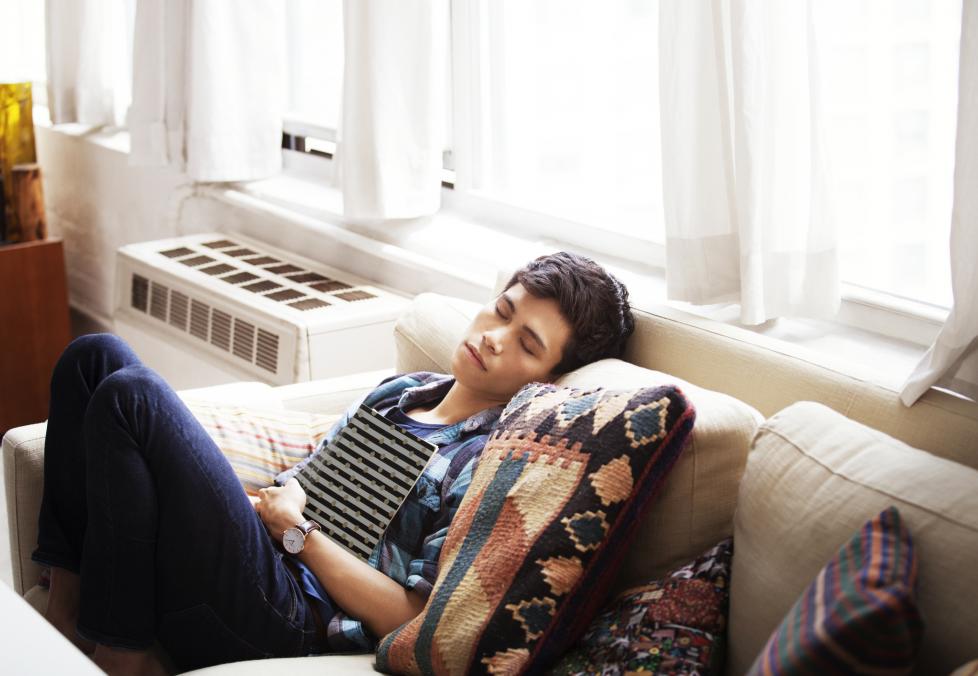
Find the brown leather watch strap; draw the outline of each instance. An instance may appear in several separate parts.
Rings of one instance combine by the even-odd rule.
[[[322,530],[320,525],[316,521],[309,519],[295,526],[307,537],[312,531],[317,530]]]

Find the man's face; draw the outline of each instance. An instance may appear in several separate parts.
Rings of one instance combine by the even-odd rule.
[[[537,298],[527,292],[521,284],[515,284],[481,309],[466,331],[452,358],[452,372],[460,383],[504,404],[524,385],[530,382],[549,380],[552,370],[561,360],[564,348],[572,334],[571,324],[562,316],[556,300]]]

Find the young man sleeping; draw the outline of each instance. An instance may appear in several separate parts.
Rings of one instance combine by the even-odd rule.
[[[435,581],[440,548],[486,441],[505,404],[524,384],[549,380],[594,360],[620,356],[635,326],[624,286],[589,258],[562,252],[536,259],[514,274],[503,292],[479,311],[452,354],[451,375],[415,373],[391,377],[353,405],[322,442],[328,444],[362,402],[439,448],[366,563],[305,521],[306,497],[292,469],[250,501],[221,452],[169,386],[141,362],[122,340],[107,333],[80,337],[69,346],[55,367],[45,452],[45,480],[35,561],[53,568],[47,618],[108,673],[163,673],[150,648],[157,639],[181,670],[246,659],[372,649],[377,639],[420,613]],[[284,533],[290,534],[293,555],[282,554]]]

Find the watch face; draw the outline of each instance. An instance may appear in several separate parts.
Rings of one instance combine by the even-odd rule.
[[[304,534],[297,528],[294,527],[287,529],[283,535],[283,546],[286,551],[291,554],[296,554],[302,551],[304,547]]]

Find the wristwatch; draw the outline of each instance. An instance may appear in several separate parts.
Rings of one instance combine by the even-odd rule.
[[[304,548],[305,540],[308,534],[315,530],[321,530],[320,525],[313,520],[307,520],[283,532],[282,541],[285,551],[291,554],[299,554]]]

